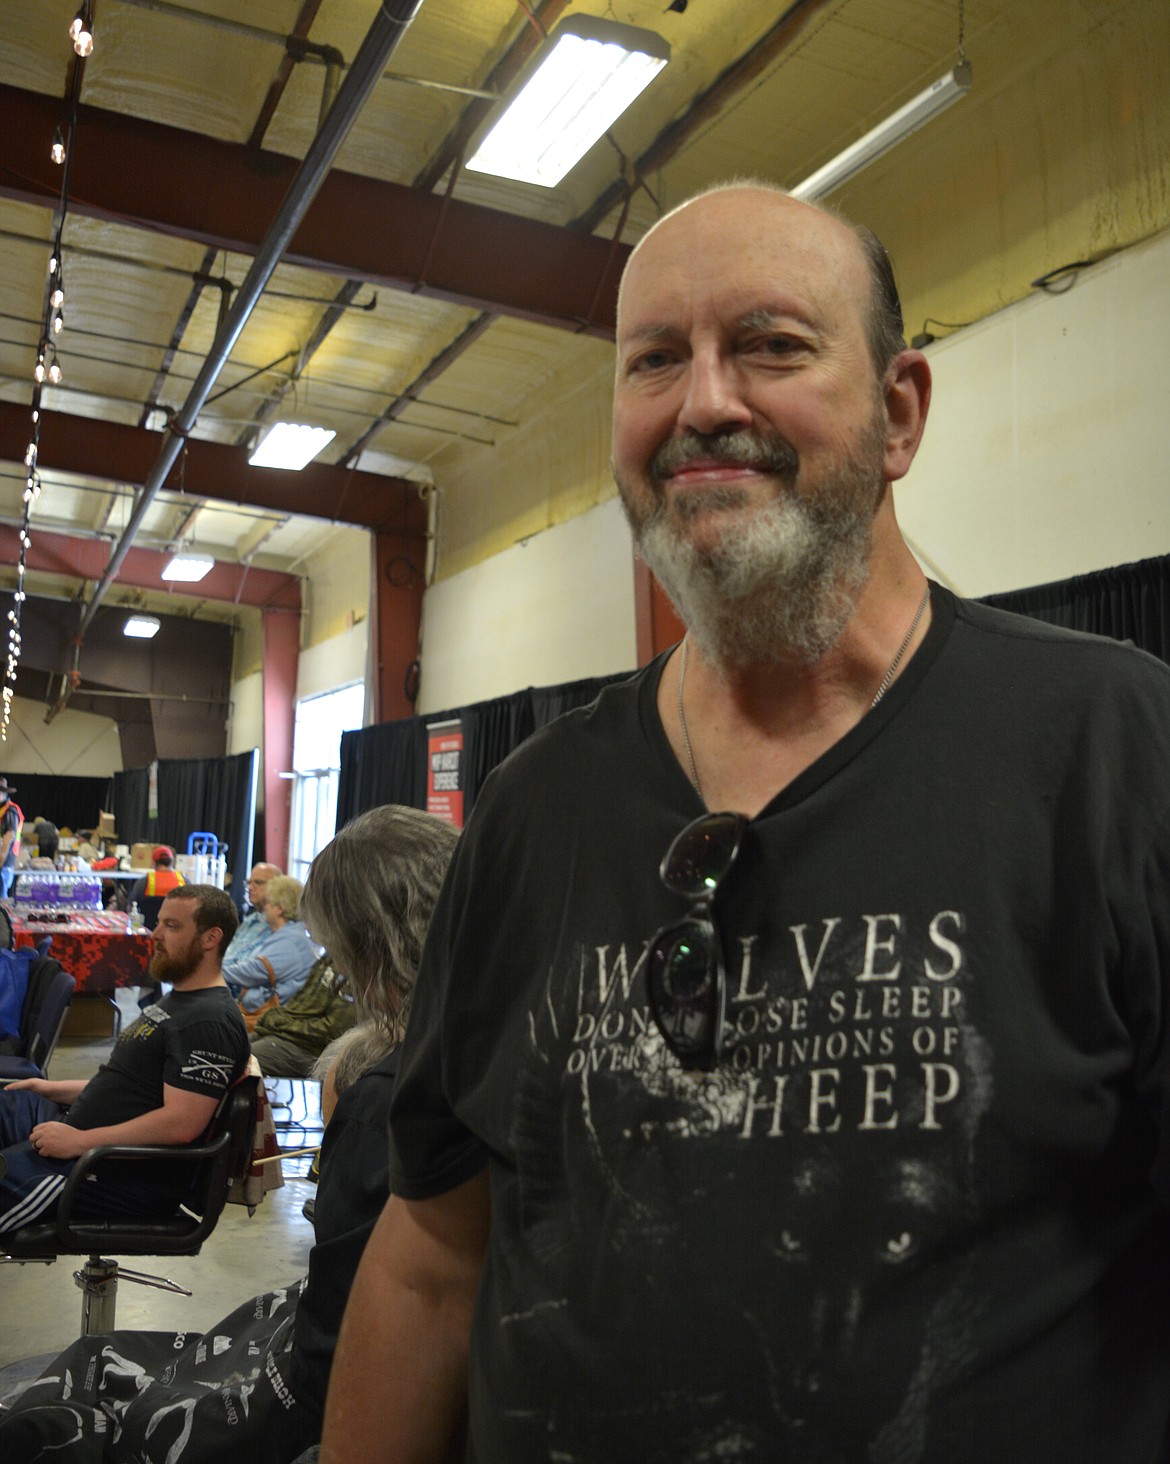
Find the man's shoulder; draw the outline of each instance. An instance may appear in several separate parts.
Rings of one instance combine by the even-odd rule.
[[[234,1025],[237,1018],[240,1026],[246,1030],[237,1004],[226,984],[216,984],[211,986],[168,992],[156,1005],[173,1021],[214,1019],[222,1017]]]
[[[998,657],[1043,664],[1054,674],[1066,673],[1071,683],[1080,684],[1086,672],[1105,679],[1108,684],[1132,683],[1170,696],[1170,666],[1128,641],[1060,626],[1031,616],[973,600],[954,598],[957,623]],[[1101,684],[1098,680],[1085,690],[1099,692]]]
[[[632,737],[637,735],[643,698],[648,682],[656,686],[664,656],[649,665],[605,686],[589,704],[566,712],[539,728],[522,742],[493,772],[490,780],[508,785],[539,775],[556,774],[559,770],[577,767],[581,758],[588,758],[590,767],[608,751],[619,757],[626,755]]]

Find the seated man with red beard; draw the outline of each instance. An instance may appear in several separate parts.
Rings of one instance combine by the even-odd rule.
[[[90,1080],[23,1079],[0,1089],[0,1251],[5,1233],[52,1214],[75,1159],[101,1145],[188,1145],[200,1139],[225,1091],[243,1072],[250,1054],[244,1022],[222,976],[222,956],[239,923],[235,907],[226,892],[204,885],[187,885],[165,898],[155,930],[151,976],[174,987],[169,994],[150,1006],[120,1036],[109,1059]],[[83,1187],[79,1212],[86,1218],[172,1214],[182,1200],[188,1178],[181,1165],[152,1164],[149,1184],[99,1179]]]

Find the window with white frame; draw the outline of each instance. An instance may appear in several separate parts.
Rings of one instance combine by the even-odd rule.
[[[332,837],[335,829],[342,733],[362,727],[365,690],[360,682],[329,692],[302,699],[297,704],[294,729],[292,816],[290,835],[290,874],[303,881],[314,856]]]

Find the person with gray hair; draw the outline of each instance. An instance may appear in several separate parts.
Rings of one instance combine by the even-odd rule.
[[[256,945],[271,933],[264,916],[264,909],[267,886],[272,879],[284,874],[278,865],[264,861],[255,863],[246,882],[247,902],[241,923],[233,942],[233,958],[238,959],[251,952]]]
[[[268,882],[263,914],[270,933],[244,955],[229,952],[224,964],[224,974],[233,993],[238,998],[250,1031],[260,1013],[285,1004],[302,988],[318,955],[300,914],[301,882],[290,876],[275,876]]]
[[[403,806],[387,805],[368,811],[350,822],[314,860],[302,895],[301,910],[316,939],[329,950],[337,968],[348,975],[360,1016],[380,1023],[398,1039],[404,1033],[414,980],[432,910],[457,838],[457,831],[430,816]],[[370,848],[393,847],[399,855],[394,862],[369,860]]]
[[[337,1333],[358,1262],[388,1195],[387,1111],[395,1079],[397,1054],[429,917],[458,834],[450,826],[419,810],[389,806],[369,811],[345,827],[313,862],[301,903],[316,939],[326,942],[355,994],[362,1020],[324,1053],[338,1097],[323,1138],[308,1276],[288,1288],[249,1300],[210,1330],[207,1336],[128,1332],[81,1338],[0,1416],[0,1459],[31,1459],[69,1428],[69,1464],[99,1464],[115,1427],[120,1457],[172,1458],[184,1464],[218,1464],[221,1459],[247,1458],[250,1464],[289,1464],[317,1441]],[[67,1374],[75,1383],[66,1401],[60,1389]]]

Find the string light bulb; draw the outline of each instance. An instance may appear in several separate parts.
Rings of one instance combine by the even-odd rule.
[[[57,126],[51,146],[50,155],[53,162],[59,166],[64,164],[66,154],[64,141],[61,127]]]
[[[44,351],[42,350],[39,354],[34,370],[34,376],[37,383],[39,384],[44,382],[46,375],[46,367]]]
[[[64,300],[63,288],[59,286],[52,291],[50,298],[50,305],[55,308],[62,307]]]
[[[89,56],[93,49],[93,37],[90,0],[84,0],[69,27],[69,33],[76,54],[83,59]]]
[[[52,318],[51,327],[54,334],[58,336],[63,326],[63,316],[62,311],[58,308]]]
[[[48,378],[51,384],[58,385],[62,378],[62,371],[56,354],[54,353],[48,369]]]

